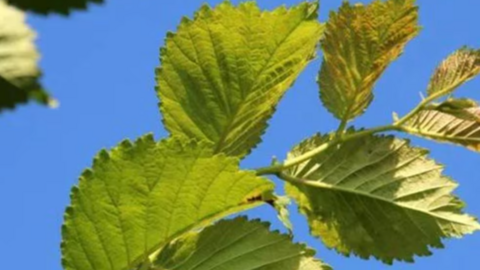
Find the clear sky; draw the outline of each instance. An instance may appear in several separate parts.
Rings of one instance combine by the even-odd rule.
[[[65,207],[69,204],[69,193],[82,170],[90,166],[93,157],[101,148],[110,148],[125,138],[133,139],[152,131],[158,139],[167,136],[161,124],[154,88],[154,68],[159,64],[158,51],[168,30],[173,31],[183,15],[190,16],[204,2],[216,5],[218,0],[158,1],[133,1],[107,0],[104,6],[92,6],[88,12],[77,12],[70,18],[29,16],[29,22],[39,33],[38,45],[43,55],[41,65],[45,74],[43,84],[62,104],[57,110],[51,110],[35,105],[24,106],[12,113],[0,114],[0,247],[1,269],[60,270],[60,231]],[[354,125],[369,127],[390,123],[392,110],[401,115],[409,111],[420,99],[419,92],[425,90],[434,67],[446,56],[463,45],[480,48],[480,0],[439,1],[419,0],[422,34],[406,47],[404,55],[389,68],[375,88],[376,98],[368,112],[356,121]],[[317,59],[308,67],[282,101],[263,138],[264,142],[241,165],[246,168],[268,165],[273,155],[282,158],[291,146],[318,131],[327,132],[337,127],[338,123],[321,105],[315,80],[320,61]],[[435,144],[421,139],[413,139],[414,144],[431,148],[433,157],[447,166],[446,173],[462,184],[456,192],[468,205],[467,212],[480,217],[480,155],[455,146]],[[446,250],[434,250],[434,257],[418,258],[416,264],[395,263],[390,269],[478,269],[480,250],[480,233],[457,240],[446,241]],[[291,207],[297,241],[304,241],[318,250],[317,255],[337,269],[389,269],[384,265],[373,260],[367,261],[356,258],[346,258],[324,248],[320,241],[309,236],[305,219],[296,213],[296,208]],[[458,96],[468,95],[480,101],[480,78],[463,87]],[[248,215],[273,221],[273,227],[280,228],[272,210],[264,206]],[[329,11],[337,8],[342,0],[322,0],[321,21],[327,20]],[[258,0],[263,8],[272,8],[283,3],[290,4],[300,2],[291,0]]]

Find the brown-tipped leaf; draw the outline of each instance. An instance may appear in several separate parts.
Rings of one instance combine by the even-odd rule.
[[[418,18],[418,11],[413,0],[389,0],[384,2],[376,1],[368,5],[358,4],[352,5],[345,1],[337,13],[332,13],[326,27],[326,33],[322,45],[324,59],[319,77],[320,95],[323,103],[332,114],[339,119],[347,121],[362,114],[373,99],[372,91],[376,82],[391,62],[395,60],[403,51],[406,44],[419,33]]]

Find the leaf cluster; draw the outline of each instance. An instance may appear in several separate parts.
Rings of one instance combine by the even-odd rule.
[[[418,10],[413,0],[377,0],[368,5],[344,3],[325,24],[318,21],[318,2],[305,2],[289,8],[283,6],[271,11],[262,11],[253,1],[236,5],[225,2],[213,8],[205,5],[197,11],[193,19],[184,18],[175,33],[168,33],[160,54],[161,65],[156,72],[159,106],[169,137],[156,142],[150,134],[133,142],[125,141],[110,151],[102,150],[94,160],[93,166],[81,175],[78,187],[73,187],[70,207],[66,210],[62,245],[63,265],[66,270],[197,269],[327,270],[332,268],[314,257],[315,252],[304,245],[292,242],[293,227],[288,218],[287,206],[291,199],[298,205],[299,211],[307,217],[312,235],[321,239],[326,246],[346,255],[354,254],[363,258],[374,257],[390,265],[394,260],[413,262],[415,256],[432,255],[431,247],[442,248],[442,238],[459,238],[480,229],[477,220],[463,212],[464,203],[452,193],[458,184],[445,174],[442,165],[428,157],[429,150],[413,146],[407,139],[381,133],[393,131],[459,145],[478,152],[480,148],[480,109],[475,101],[452,96],[456,89],[480,73],[480,51],[462,47],[442,62],[433,75],[424,100],[403,117],[396,116],[391,124],[369,129],[356,129],[349,123],[366,111],[373,98],[375,83],[391,63],[402,54],[408,42],[419,33]],[[284,162],[274,161],[272,165],[251,170],[240,170],[239,163],[258,145],[277,104],[307,64],[316,57],[318,44],[324,53],[318,80],[320,98],[324,105],[340,122],[337,130],[327,134],[316,134],[295,146]],[[223,218],[263,204],[271,205],[289,231],[290,236],[270,231],[266,223],[241,217],[230,219]],[[274,194],[275,186],[266,175],[276,176],[285,182],[285,197]]]

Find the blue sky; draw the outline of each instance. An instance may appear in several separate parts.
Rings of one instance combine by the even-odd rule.
[[[130,1],[108,0],[104,6],[92,6],[88,12],[76,12],[71,18],[29,16],[29,22],[39,33],[38,45],[43,55],[41,65],[45,74],[43,84],[62,104],[57,110],[51,110],[35,105],[24,106],[12,113],[0,114],[0,214],[0,255],[3,269],[61,269],[59,244],[63,212],[69,201],[70,189],[83,169],[90,166],[93,157],[101,148],[110,148],[125,138],[133,139],[152,131],[158,139],[167,136],[161,124],[154,88],[154,68],[159,64],[158,52],[166,33],[175,29],[182,16],[190,16],[204,1],[214,5],[220,1],[215,0],[163,1]],[[376,98],[368,112],[353,124],[368,127],[390,123],[392,110],[405,115],[420,99],[419,92],[424,91],[434,67],[450,53],[464,45],[480,48],[479,16],[480,2],[475,0],[441,1],[419,0],[422,29],[421,35],[409,44],[403,56],[390,67],[377,85],[375,91]],[[338,124],[321,105],[315,80],[320,61],[316,60],[308,67],[282,101],[263,138],[264,142],[242,165],[245,169],[269,164],[273,155],[282,158],[291,146],[318,131],[327,132],[336,128]],[[480,233],[458,240],[446,241],[446,250],[434,250],[434,257],[418,258],[416,264],[395,263],[391,268],[373,260],[367,261],[356,258],[346,258],[324,248],[320,241],[309,236],[305,220],[292,208],[292,216],[295,226],[296,240],[305,242],[318,250],[318,256],[338,269],[476,269],[480,247]],[[431,156],[447,166],[446,173],[461,184],[456,192],[468,205],[467,212],[480,217],[480,171],[477,167],[480,162],[480,155],[461,148],[413,138],[413,144],[433,149]],[[467,83],[457,96],[469,96],[480,101],[480,79]],[[273,221],[273,228],[280,228],[273,211],[265,207],[248,213],[252,216]],[[321,10],[321,21],[326,20],[329,11],[337,8],[342,0],[323,0]],[[290,0],[276,1],[258,0],[263,8],[272,8],[283,3],[291,4],[300,2]]]

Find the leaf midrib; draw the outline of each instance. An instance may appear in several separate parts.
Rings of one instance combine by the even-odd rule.
[[[237,116],[242,110],[246,100],[248,100],[251,95],[255,93],[251,91],[256,88],[257,82],[263,75],[266,70],[268,66],[270,66],[272,60],[277,53],[279,49],[283,46],[285,41],[292,36],[292,35],[303,23],[311,21],[309,20],[304,20],[304,18],[298,22],[295,26],[278,44],[275,48],[273,52],[270,54],[268,59],[262,67],[252,82],[252,86],[246,91],[248,93],[244,98],[239,104],[239,105],[234,111],[221,135],[216,147],[213,153],[217,153],[221,152],[224,147],[225,142],[229,134]]]
[[[195,224],[191,225],[180,231],[163,240],[163,241],[146,252],[148,255],[148,257],[157,252],[161,248],[172,241],[197,228],[200,227],[204,224],[211,223],[218,219],[227,215],[230,213],[232,214],[241,211],[243,211],[257,207],[265,203],[263,202],[253,202],[255,203],[244,204],[240,204],[234,207],[229,207],[211,215],[199,220]],[[134,260],[128,265],[121,270],[130,270],[138,266],[142,262],[143,256],[141,256]]]
[[[480,225],[475,226],[471,224],[460,222],[455,220],[451,220],[447,218],[432,212],[427,211],[423,209],[416,208],[408,205],[390,200],[386,198],[364,192],[363,191],[353,190],[316,181],[298,178],[292,176],[285,173],[281,173],[280,178],[284,179],[289,182],[295,185],[299,184],[327,190],[331,190],[367,197],[371,199],[378,200],[391,204],[397,207],[409,209],[410,210],[419,212],[426,215],[435,217],[439,219],[478,229],[480,229]]]
[[[480,143],[480,138],[470,137],[461,136],[449,135],[443,135],[440,133],[431,132],[422,130],[422,129],[407,127],[402,127],[402,130],[403,129],[409,133],[416,134],[435,139],[443,140],[448,141],[454,141],[473,142]]]

